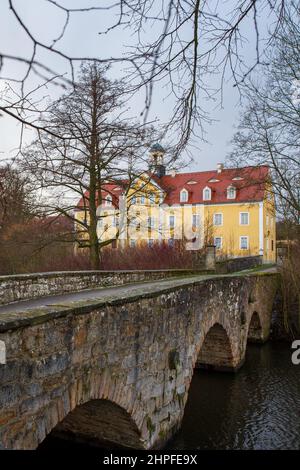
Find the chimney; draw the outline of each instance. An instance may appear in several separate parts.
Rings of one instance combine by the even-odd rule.
[[[175,177],[176,175],[176,170],[174,169],[172,169],[170,173],[171,177]]]
[[[224,164],[222,163],[217,163],[217,173],[221,173],[224,168]]]

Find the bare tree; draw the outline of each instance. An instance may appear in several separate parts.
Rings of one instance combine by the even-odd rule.
[[[273,180],[273,186],[277,202],[277,208],[283,217],[292,218],[298,226],[300,221],[300,132],[300,15],[299,6],[295,3],[290,8],[274,39],[274,51],[266,56],[265,63],[259,70],[260,74],[259,78],[252,77],[244,83],[245,105],[243,114],[233,141],[234,149],[231,155],[230,159],[234,166],[253,165],[266,165],[270,167]]]
[[[283,245],[286,249],[286,254],[281,262],[281,268],[282,306],[284,314],[284,325],[287,330],[299,331],[300,313],[299,265],[300,215],[300,62],[300,14],[298,2],[292,2],[274,39],[274,51],[267,54],[264,65],[259,69],[260,75],[259,79],[254,77],[247,80],[244,84],[244,93],[246,97],[246,103],[237,132],[233,138],[234,149],[229,160],[235,165],[266,165],[271,169],[272,182],[277,204],[277,212],[281,220],[279,236],[284,239]]]
[[[33,204],[32,189],[28,179],[23,176],[15,169],[8,165],[0,167],[0,237],[4,230],[6,230],[8,226],[18,223],[22,223],[31,218],[34,210]]]
[[[45,130],[50,133],[56,132],[39,123],[39,114],[44,105],[35,98],[35,92],[39,92],[40,84],[33,90],[25,85],[35,75],[48,84],[52,82],[61,86],[75,82],[76,63],[90,57],[70,56],[63,44],[69,28],[77,15],[91,15],[99,17],[99,33],[114,40],[125,32],[130,30],[130,41],[124,54],[122,50],[118,56],[108,57],[104,55],[92,58],[102,64],[125,64],[126,71],[124,77],[127,81],[127,91],[130,95],[143,89],[145,93],[145,103],[142,111],[146,122],[156,87],[165,88],[165,96],[173,95],[175,105],[165,129],[175,136],[177,154],[184,148],[192,135],[207,122],[208,116],[203,104],[207,98],[215,98],[217,91],[222,91],[224,79],[231,74],[236,85],[242,83],[248,75],[260,62],[265,44],[271,45],[262,41],[262,24],[268,17],[270,29],[269,39],[275,34],[286,13],[285,5],[291,0],[232,0],[226,3],[215,0],[107,0],[103,2],[96,1],[87,8],[83,1],[75,7],[70,8],[64,0],[44,0],[45,8],[51,8],[55,19],[63,15],[64,19],[60,32],[51,40],[47,41],[35,33],[33,27],[24,20],[21,7],[15,0],[6,0],[6,8],[24,35],[24,39],[31,44],[31,52],[26,55],[21,48],[13,55],[0,50],[0,71],[5,69],[5,64],[22,64],[22,73],[6,77],[11,85],[13,81],[20,85],[18,90],[14,89],[14,93],[3,96],[0,105],[0,111],[18,120],[23,125],[28,125],[39,131]],[[242,46],[248,38],[252,41],[255,59],[250,63],[243,60]],[[211,76],[220,73],[220,84],[217,90],[211,90],[210,82]],[[56,58],[68,68],[69,76],[64,76],[54,65]],[[252,20],[253,37],[249,38],[245,37],[244,24]],[[111,23],[102,31],[103,18]]]
[[[84,62],[78,80],[73,88],[50,107],[46,121],[43,125],[54,132],[43,134],[22,155],[20,162],[25,172],[31,176],[37,190],[41,190],[43,194],[41,205],[44,211],[49,215],[61,214],[73,221],[75,238],[80,247],[89,249],[91,267],[97,270],[100,266],[100,249],[114,240],[119,234],[119,229],[113,238],[100,242],[97,231],[99,219],[106,216],[98,210],[109,199],[118,210],[118,197],[120,193],[112,192],[115,185],[121,188],[124,196],[128,193],[131,183],[142,169],[141,163],[145,150],[147,131],[144,125],[139,125],[134,121],[130,121],[122,116],[123,109],[120,99],[122,92],[122,84],[118,81],[113,82],[104,77],[108,68],[92,62]],[[76,209],[81,211],[82,217],[77,217]]]

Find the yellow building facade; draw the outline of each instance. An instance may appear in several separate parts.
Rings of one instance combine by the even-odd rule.
[[[130,247],[165,242],[171,245],[177,240],[182,240],[187,250],[199,250],[206,245],[215,245],[217,257],[228,258],[251,256],[261,256],[264,262],[276,262],[276,225],[275,202],[268,167],[249,167],[237,169],[225,169],[220,163],[215,171],[166,174],[163,162],[163,149],[157,144],[152,149],[151,155],[152,163],[150,171],[138,176],[131,186],[124,191],[124,185],[108,184],[103,188],[102,205],[98,209],[98,236],[100,241],[115,240],[111,247],[121,246]],[[87,217],[79,208],[77,212],[77,218]]]

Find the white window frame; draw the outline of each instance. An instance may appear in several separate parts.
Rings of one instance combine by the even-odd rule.
[[[214,213],[213,216],[213,225],[216,226],[223,226],[223,213]],[[216,223],[216,216],[221,216],[221,223],[219,224]]]
[[[203,200],[206,201],[211,200],[211,188],[207,186],[203,189]],[[205,193],[206,195],[206,191],[209,191],[209,196],[210,197],[206,198]]]
[[[188,202],[188,191],[186,189],[182,189],[180,192],[180,202],[185,203],[183,202]]]
[[[240,250],[249,250],[249,236],[248,236],[242,235],[244,236],[240,236]],[[246,248],[242,247],[242,239],[246,239],[247,241],[247,246]]]
[[[150,194],[149,192],[149,203],[150,205],[154,205],[155,203],[156,198],[155,193],[151,192]]]
[[[174,247],[175,239],[174,241],[174,237],[173,239],[172,237],[168,239],[168,246],[170,247]]]
[[[269,215],[266,215],[266,225],[269,226]]]
[[[105,196],[105,206],[107,206],[111,207],[112,205],[112,195],[108,194],[109,195]]]
[[[117,215],[113,215],[112,224],[113,227],[118,227],[119,225],[119,216]]]
[[[236,199],[236,188],[233,186],[231,185],[227,187],[227,199],[233,200]],[[230,196],[230,192],[233,190],[234,195],[232,196]]]
[[[130,239],[130,247],[132,248],[136,247],[136,240],[134,239]]]
[[[192,227],[199,227],[200,225],[200,214],[194,213],[196,214],[192,214]],[[195,224],[194,222],[194,217],[196,222]]]
[[[174,214],[170,214],[169,217],[169,228],[171,228],[175,229],[176,223],[176,218]],[[171,227],[170,221],[170,218],[173,217],[174,221],[174,223]]]
[[[243,211],[239,213],[239,225],[244,226],[249,226],[250,224],[250,216],[249,212]],[[247,214],[248,222],[246,223],[242,223],[242,216],[243,214]]]
[[[153,216],[148,216],[148,228],[154,229],[153,228],[155,227],[155,217]]]
[[[223,246],[223,237],[214,237],[214,244],[217,250],[221,250]],[[218,238],[220,241],[220,245],[218,248],[216,241]]]
[[[148,246],[151,247],[154,245],[154,239],[153,238],[149,238],[148,241]]]
[[[145,205],[145,196],[141,196],[140,199],[140,203],[141,205]]]

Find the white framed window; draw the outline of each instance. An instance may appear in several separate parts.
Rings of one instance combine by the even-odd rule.
[[[266,224],[268,227],[269,223],[269,217],[270,216],[266,215]]]
[[[111,206],[112,204],[112,197],[109,193],[105,198],[105,205],[107,206]]]
[[[188,200],[188,191],[184,189],[182,189],[180,193],[180,202],[187,202]]]
[[[203,200],[211,200],[211,189],[209,187],[205,187],[203,190]]]
[[[114,215],[112,219],[112,226],[114,227],[118,227],[119,225],[119,217],[116,215]]]
[[[227,199],[235,199],[236,197],[236,188],[233,186],[229,186],[227,189]]]
[[[130,239],[130,247],[132,247],[132,248],[136,246],[136,240],[132,239]]]
[[[214,244],[217,250],[222,249],[222,237],[214,237]]]
[[[215,213],[213,217],[213,224],[216,226],[222,226],[223,224],[223,214],[221,213]]]
[[[170,215],[169,218],[169,226],[170,228],[174,228],[175,226],[175,217],[174,215]]]
[[[149,216],[148,219],[148,228],[154,228],[155,224],[155,218],[153,216]]]
[[[249,237],[247,236],[241,236],[240,239],[240,249],[243,250],[248,250],[249,248]]]
[[[140,199],[140,204],[143,205],[145,204],[145,196],[141,196]]]
[[[155,204],[155,195],[154,193],[150,193],[149,196],[149,202],[151,205]]]
[[[148,239],[148,246],[151,247],[154,245],[154,239]]]
[[[269,250],[269,240],[267,237],[266,242],[266,249]]]
[[[134,205],[137,203],[137,197],[135,196],[134,195],[131,199],[131,204]]]
[[[171,247],[175,246],[174,245],[174,238],[170,238],[169,240],[168,238],[168,245]]]
[[[200,215],[198,214],[192,214],[192,226],[195,227],[199,227],[200,225]]]
[[[107,217],[108,213],[105,211],[98,219],[98,225],[99,227],[103,227],[104,223],[105,222],[107,221]]]
[[[240,225],[249,225],[249,212],[240,212],[240,222],[239,220]]]

